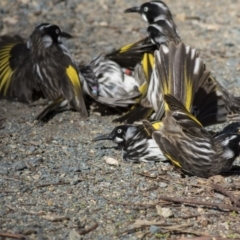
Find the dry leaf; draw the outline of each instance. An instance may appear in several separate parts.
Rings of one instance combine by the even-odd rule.
[[[192,23],[201,27],[202,28],[209,30],[217,31],[219,30],[221,26],[218,24],[212,24],[204,23],[197,21],[193,21]]]
[[[8,23],[13,25],[18,23],[18,17],[16,16],[12,16],[14,17],[7,16],[9,17],[4,17],[2,20],[3,22]]]
[[[71,219],[70,218],[66,216],[51,215],[46,215],[41,217],[43,218],[50,221],[55,222],[67,220]]]
[[[48,207],[49,206],[52,206],[53,205],[53,201],[49,199],[47,202]]]
[[[172,216],[173,216],[173,214],[170,208],[165,208],[158,205],[157,204],[156,208],[158,215],[165,217],[163,218],[168,218]]]
[[[178,14],[175,15],[175,19],[176,19],[180,21],[185,21],[186,19],[186,14],[182,13]]]
[[[134,222],[133,227],[139,228],[138,227],[146,226],[157,225],[161,225],[165,223],[165,221],[161,221],[155,222],[157,221],[151,221],[138,219]]]
[[[119,160],[113,159],[115,158],[107,157],[105,155],[104,159],[107,164],[111,165],[115,165],[116,166],[120,165],[118,161]]]
[[[209,180],[214,183],[216,184],[219,183],[225,183],[225,178],[223,176],[219,175],[217,175],[210,177]]]

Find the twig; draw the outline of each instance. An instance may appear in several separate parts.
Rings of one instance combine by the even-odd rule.
[[[201,205],[209,207],[215,207],[221,210],[225,209],[227,210],[240,212],[240,208],[223,204],[219,204],[215,203],[206,202],[195,200],[180,199],[171,197],[161,196],[158,198],[165,201],[169,201],[177,203],[181,203],[197,205]]]
[[[7,204],[4,205],[10,209],[10,210],[15,211],[17,210],[11,206]]]
[[[8,233],[0,232],[0,236],[3,237],[13,238],[18,239],[27,239],[27,236],[20,234],[16,234]]]
[[[31,215],[35,215],[39,216],[46,215],[46,212],[42,211],[36,212],[32,211],[28,211],[23,209],[23,211],[27,214]]]
[[[157,186],[153,186],[147,189],[143,190],[140,191],[146,192],[150,192],[151,190],[151,192],[157,189],[159,189],[159,186],[155,185]]]
[[[235,189],[240,189],[240,185],[236,185],[234,182],[233,184],[229,184],[224,187],[228,188]]]
[[[84,230],[80,230],[79,233],[80,235],[84,235],[89,233],[89,232],[93,231],[98,227],[98,223],[95,223],[94,225],[89,228]]]
[[[8,190],[0,189],[0,193],[16,193],[18,191]]]
[[[24,180],[21,179],[8,177],[6,176],[1,176],[0,178],[7,180],[15,181],[17,182],[21,182]]]
[[[141,229],[144,228],[148,227],[152,225],[159,226],[161,229],[166,230],[172,232],[184,233],[196,235],[202,236],[201,235],[205,236],[209,236],[209,234],[201,232],[191,231],[182,229],[180,228],[184,228],[189,227],[193,225],[192,223],[190,224],[175,225],[169,226],[165,226],[165,223],[163,222],[142,221],[143,224],[141,226],[141,223],[137,224],[137,226],[127,230],[121,232],[116,235],[130,234],[139,230],[143,230]]]
[[[174,219],[186,219],[198,217],[203,215],[199,214],[192,214],[194,215],[189,215],[176,218]],[[208,214],[204,214],[204,216],[210,218],[208,217],[214,216],[220,214],[218,213],[212,213]]]
[[[186,185],[191,187],[204,188],[202,187],[206,188],[211,188],[209,186],[202,184],[195,184],[189,183]]]
[[[138,204],[134,203],[120,202],[115,201],[104,196],[101,196],[105,199],[113,204],[118,205],[131,206],[139,208],[137,209],[141,208],[145,208],[143,209],[150,208],[155,208],[156,206],[157,205],[162,202],[158,201],[158,202],[151,204]]]
[[[153,179],[155,179],[159,176],[155,175],[151,175],[150,173],[146,172],[134,172],[134,174],[142,176]]]
[[[141,240],[142,240],[149,235],[151,236],[151,232],[147,231],[148,232],[144,233],[140,239]]]
[[[48,183],[35,186],[38,188],[41,188],[50,186],[55,185],[60,185],[71,184],[68,182],[58,181],[60,182]]]
[[[27,166],[27,167],[31,169],[31,171],[35,171],[36,169],[37,168],[33,166],[30,162],[31,161],[27,161],[25,162]]]
[[[177,239],[179,240],[227,240],[230,238],[224,238],[213,236],[200,236],[202,237],[189,238],[185,237]],[[175,240],[175,238],[168,238],[168,240]]]
[[[52,222],[57,222],[66,220],[70,220],[71,219],[67,216],[63,216],[51,215],[43,215],[42,218]]]
[[[240,206],[239,202],[238,201],[233,194],[226,190],[221,186],[217,184],[211,183],[210,185],[215,191],[219,192],[230,199],[233,204],[238,207]]]
[[[121,235],[127,234],[131,234],[139,230],[143,230],[142,229],[150,226],[140,226],[142,227],[137,227],[125,230],[117,234],[118,236]]]

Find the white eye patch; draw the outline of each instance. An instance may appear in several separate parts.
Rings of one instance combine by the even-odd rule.
[[[47,48],[51,46],[53,42],[52,38],[48,35],[45,35],[42,39],[43,43],[45,48]]]
[[[148,20],[145,14],[144,13],[141,15],[144,21],[148,22]]]
[[[114,140],[115,143],[120,143],[124,141],[122,138],[116,137]]]

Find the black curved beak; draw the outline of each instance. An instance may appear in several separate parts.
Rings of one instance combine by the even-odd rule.
[[[135,12],[139,13],[140,11],[140,7],[131,7],[133,8],[129,8],[124,11],[124,13]]]
[[[114,138],[112,134],[113,133],[107,134],[101,135],[91,140],[93,141],[108,140],[112,140],[112,142]]]
[[[73,36],[68,33],[64,32],[61,32],[61,37],[64,38],[73,38]]]

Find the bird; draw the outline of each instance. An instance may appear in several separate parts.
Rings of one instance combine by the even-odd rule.
[[[148,133],[142,124],[136,125],[138,124],[124,124],[126,125],[121,125],[114,128],[111,133],[107,134],[101,135],[91,140],[94,142],[102,140],[108,140],[112,141],[117,144],[118,149],[122,151],[122,160],[128,162],[136,163],[143,162],[151,162],[162,161],[166,160],[166,158],[161,151],[156,143]]]
[[[82,117],[88,117],[88,112],[85,105],[79,72],[76,64],[66,47],[62,43],[61,38],[73,38],[70,34],[62,31],[58,25],[47,23],[42,23],[37,25],[29,37],[26,43],[18,36],[11,37],[7,36],[1,37],[0,42],[0,90],[1,96],[19,99],[30,103],[38,94],[54,102],[51,106],[55,106],[54,104],[62,99],[66,100],[69,107],[79,112]],[[41,113],[36,117],[40,120]]]
[[[140,75],[145,79],[140,91],[142,95],[130,109],[130,110],[125,113],[121,116],[112,120],[115,122],[123,122],[129,124],[140,120],[145,118],[149,118],[153,113],[152,106],[146,106],[146,101],[144,105],[142,101],[146,96],[149,83],[152,75],[152,71],[154,63],[154,59],[153,57],[154,51],[158,49],[161,44],[166,44],[171,41],[175,42],[177,45],[181,41],[176,29],[171,13],[167,6],[166,7],[167,11],[163,12],[164,17],[157,19],[155,24],[152,20],[152,25],[148,29],[148,36],[141,40],[135,43],[127,45],[112,53],[108,54],[108,56],[110,59],[115,61],[125,68],[133,70],[132,68],[132,64],[136,64],[134,66],[141,61],[141,65],[143,69],[144,74],[138,74],[140,72],[138,67],[137,78]],[[125,12],[134,12],[137,8],[126,9]]]
[[[133,123],[136,120],[142,119],[151,115],[153,110],[141,105],[142,99],[146,97],[148,85],[152,73],[153,63],[153,52],[157,49],[157,45],[151,42],[151,38],[148,37],[131,44],[126,45],[111,53],[106,54],[102,54],[92,60],[91,62],[84,66],[79,67],[79,70],[83,77],[81,77],[84,91],[89,95],[97,102],[112,107],[121,107],[126,108],[130,106],[130,110],[120,117],[117,118],[113,121]],[[172,29],[172,26],[165,22],[165,20],[159,20],[159,27],[158,38],[161,38],[161,43],[166,43],[175,40],[176,36],[176,42],[179,42],[178,37]],[[60,110],[67,107],[66,102],[58,101],[53,106],[58,106]],[[92,86],[92,81],[94,78],[94,89]],[[51,105],[48,109],[49,110],[53,109]]]
[[[211,77],[210,71],[206,70],[206,66],[196,50],[196,49],[186,46],[183,42],[177,45],[171,42],[167,46],[163,45],[154,53],[155,64],[151,80],[148,88],[147,99],[155,112],[155,120],[160,120],[163,118],[167,106],[164,105],[163,96],[166,94],[171,94],[183,102],[188,111],[195,115],[200,122],[205,126],[223,122],[225,122],[228,113],[221,95],[218,94],[215,82],[211,81]]]
[[[102,54],[95,58],[89,63],[80,68],[80,71],[86,81],[87,85],[91,84],[91,79],[96,79],[97,85],[96,92],[96,96],[92,98],[96,101],[109,106],[114,107],[127,107],[135,103],[135,99],[141,94],[139,90],[142,83],[140,81],[130,74],[125,74],[121,66],[107,57],[103,54]],[[90,75],[86,71],[93,73]]]
[[[142,5],[129,8],[124,11],[126,13],[130,13],[134,12],[138,13],[142,16],[143,20],[149,23],[149,24],[153,24],[159,20],[165,19],[164,20],[169,19],[173,22],[172,18],[172,14],[170,11],[168,6],[162,1],[158,0],[153,0],[155,1],[151,1],[143,3]]]
[[[170,93],[179,98],[184,104],[189,111],[195,111],[197,119],[200,115],[199,121],[203,120],[208,123],[207,119],[211,119],[217,116],[218,119],[224,118],[226,113],[224,106],[216,97],[217,96],[211,94],[211,89],[202,88],[208,80],[210,73],[209,71],[205,70],[203,62],[196,52],[196,50],[187,46],[183,43],[176,45],[171,42],[167,46],[162,45],[158,51],[155,51],[154,58],[155,66],[153,70],[153,76],[155,76],[152,82],[160,95],[159,107],[162,116],[161,120],[164,115],[166,106],[162,96],[166,93]],[[130,124],[126,124],[115,127],[110,134],[101,135],[93,139],[93,141],[106,140],[110,140],[116,143],[123,153],[123,160],[130,162],[153,161],[161,161],[165,159],[163,153],[156,149],[156,144],[147,130],[143,125]],[[205,102],[205,100],[211,103],[210,111],[206,108],[196,112],[196,107],[193,108],[193,101],[195,94],[200,89],[202,98],[198,97],[198,102],[201,106],[201,101]],[[161,121],[154,121],[151,123],[154,129],[159,129],[162,123]],[[130,132],[132,134],[126,134]]]
[[[171,94],[164,95],[164,99],[167,109],[160,128],[157,130],[153,127],[151,123],[146,120],[143,120],[143,124],[158,145],[164,155],[177,167],[181,169],[184,173],[204,178],[207,178],[230,170],[235,159],[239,156],[240,150],[240,143],[239,124],[236,130],[238,131],[226,131],[215,135],[215,136],[208,132],[196,118],[189,112],[181,101]]]
[[[138,13],[142,16],[143,20],[147,22],[148,24],[147,30],[148,36],[151,40],[153,44],[154,43],[159,47],[164,41],[164,35],[168,35],[169,40],[173,39],[173,41],[177,44],[181,43],[181,39],[178,31],[177,26],[173,19],[172,14],[168,6],[162,1],[158,0],[146,2],[139,6],[126,9],[124,12],[127,13],[134,13],[134,12]],[[240,97],[236,97],[225,89],[217,80],[210,74],[208,82],[204,87],[209,89],[210,88],[214,89],[216,93],[219,97],[219,101],[223,101],[226,109],[228,113],[223,121],[227,121],[227,115],[230,117],[240,113]],[[150,107],[149,101],[144,100],[142,103],[143,107],[145,102],[149,103],[146,105]],[[155,120],[159,120],[159,116],[155,116]],[[216,122],[212,121],[211,124],[219,123],[219,121]],[[150,88],[147,92],[151,92]],[[162,35],[163,31],[165,34]]]
[[[151,42],[151,38],[148,36],[143,42],[148,45],[147,52],[144,46],[141,51],[145,51],[142,57],[141,61],[144,74],[140,74],[144,79],[145,84],[142,91],[141,90],[142,95],[138,102],[136,102],[130,110],[122,116],[115,119],[114,122],[119,122],[132,123],[151,116],[153,112],[152,106],[146,106],[146,102],[144,105],[142,100],[146,97],[148,88],[151,81],[152,76],[152,72],[154,65],[154,56],[153,58],[154,51],[158,49],[161,44],[167,44],[172,41],[177,44],[180,42],[179,38],[176,32],[172,31],[173,27],[164,20],[159,20],[157,24],[158,24],[158,31],[157,38],[159,39],[158,44]],[[127,54],[123,54],[122,58],[129,55],[133,54],[134,57],[134,51],[129,50],[131,51],[127,51]]]
[[[9,36],[5,35],[0,37],[0,97],[4,97],[10,99],[14,99],[22,102],[29,103],[40,98],[42,95],[40,90],[37,85],[32,76],[34,76],[30,50],[27,45],[21,37],[17,35],[13,36]]]
[[[172,40],[173,41],[177,44],[181,42],[181,40],[175,22],[174,22],[172,14],[168,6],[162,1],[149,1],[151,2],[146,2],[139,6],[126,9],[124,12],[127,13],[134,13],[134,12],[138,13],[142,16],[143,20],[147,22],[148,24],[147,30],[148,36],[151,40],[153,44],[156,44],[158,48],[161,44],[166,42],[166,40],[164,36],[167,35],[168,39]]]
[[[141,105],[141,100],[146,96],[148,85],[152,73],[153,63],[154,65],[153,52],[160,46],[150,40],[152,39],[148,36],[136,42],[125,45],[119,49],[105,55],[101,55],[94,59],[88,64],[92,69],[98,81],[98,97],[94,100],[98,101],[103,99],[102,103],[106,105],[121,106],[127,106],[124,102],[134,105],[123,115],[115,119],[114,122],[124,122],[131,123],[137,120],[150,116],[153,110]],[[179,42],[179,36],[171,29],[176,29],[170,24],[174,20],[168,21],[163,19],[158,21],[158,33],[156,37],[159,39],[159,44],[165,44],[170,41]],[[141,95],[135,99],[135,94],[132,95],[132,87],[133,85],[138,87],[138,89]]]
[[[158,145],[162,153],[176,166],[180,168],[183,172],[202,177],[208,177],[230,169],[234,160],[239,154],[240,147],[239,146],[240,134],[236,131],[231,131],[213,135],[214,134],[205,130],[202,123],[207,118],[211,119],[215,116],[219,119],[224,118],[227,112],[224,104],[221,103],[216,96],[209,94],[214,89],[210,88],[203,94],[206,89],[201,87],[206,85],[209,81],[210,72],[205,69],[205,65],[194,49],[182,43],[176,45],[170,42],[167,47],[163,45],[160,47],[159,51],[155,51],[155,63],[153,83],[157,89],[159,84],[159,101],[161,106],[159,111],[164,113],[161,123],[157,127],[148,121],[143,119],[143,124],[147,132],[155,141]],[[194,107],[194,102],[195,94],[201,89],[201,99],[199,97],[198,102],[201,107],[201,100],[210,102],[210,111],[206,108],[202,110],[201,115]],[[212,159],[217,159],[212,165]]]

